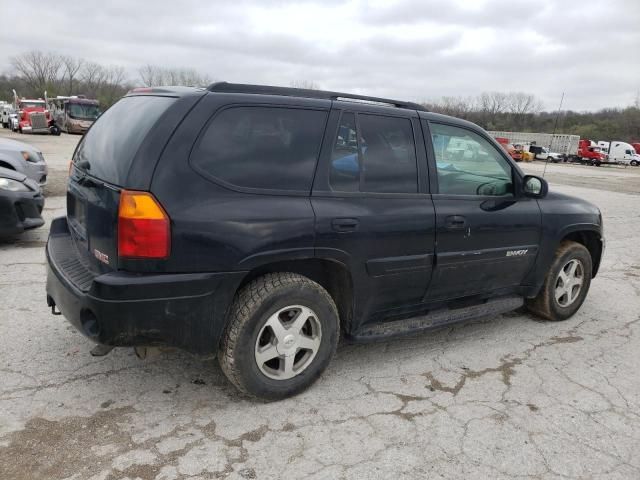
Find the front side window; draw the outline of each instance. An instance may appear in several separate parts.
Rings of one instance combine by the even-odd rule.
[[[273,107],[235,107],[224,110],[216,116],[206,129],[194,151],[191,163],[200,171],[236,186],[261,189],[305,191],[310,190],[324,129],[327,113],[323,111]]]
[[[430,130],[436,159],[439,193],[443,194],[466,195],[480,195],[499,196],[513,194],[512,167],[493,145],[476,133],[462,128],[430,122]]]
[[[330,184],[332,190],[346,192],[397,193],[418,193],[416,153],[412,127],[410,119],[366,114],[358,114],[359,131],[356,127],[355,114],[347,112],[341,118],[331,159]]]

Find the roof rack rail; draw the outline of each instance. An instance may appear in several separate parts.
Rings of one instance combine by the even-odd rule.
[[[335,100],[354,101],[379,105],[387,105],[395,107],[414,110],[427,111],[425,107],[417,103],[400,101],[384,98],[367,96],[337,92],[318,90],[270,86],[264,85],[236,84],[225,82],[217,82],[208,86],[207,90],[213,92],[276,95],[309,98]]]

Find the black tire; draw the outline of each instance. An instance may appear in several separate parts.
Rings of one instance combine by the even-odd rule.
[[[249,395],[268,400],[277,400],[298,394],[313,384],[328,366],[336,350],[340,328],[338,312],[334,301],[325,289],[315,282],[304,276],[292,273],[270,273],[253,280],[238,292],[231,307],[226,327],[218,354],[218,358],[223,371],[230,381],[241,391]],[[316,313],[321,327],[320,345],[315,356],[302,371],[292,378],[281,380],[270,378],[261,371],[255,358],[255,349],[259,334],[271,316],[279,310],[290,305],[299,305],[309,308]]]
[[[637,166],[639,165],[638,161],[634,160],[633,159],[630,163],[631,166]]]
[[[586,247],[576,242],[567,240],[562,242],[556,251],[554,259],[550,267],[541,290],[535,298],[526,300],[527,309],[536,315],[548,320],[555,321],[565,320],[574,315],[581,306],[585,299],[589,289],[592,275],[592,258]],[[556,299],[555,292],[560,271],[572,260],[577,260],[581,263],[583,283],[576,299],[570,304],[566,306],[560,305]]]

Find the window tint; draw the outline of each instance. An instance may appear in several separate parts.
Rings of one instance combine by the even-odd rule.
[[[84,161],[88,162],[88,172],[92,175],[113,184],[123,186],[134,157],[147,134],[159,118],[176,99],[169,97],[141,96],[132,96],[123,98],[106,111],[94,124],[84,137],[79,145],[73,162],[79,163]],[[148,159],[155,165],[155,159]]]
[[[360,172],[355,117],[353,113],[346,112],[342,114],[331,158],[330,183],[332,189],[336,191],[351,192],[355,192],[359,191]]]
[[[223,111],[209,124],[194,152],[192,162],[195,167],[228,183],[243,187],[290,190],[310,190],[327,114],[326,112],[300,109],[267,107],[235,107]]]
[[[335,191],[356,191],[382,193],[418,193],[416,156],[411,123],[409,119],[363,114],[358,115],[360,130],[357,134],[353,113],[344,113],[339,126],[332,157],[330,177],[331,188]]]
[[[504,195],[513,193],[512,172],[511,166],[490,143],[478,135],[468,130],[456,127],[434,123],[430,123],[430,128],[437,165],[439,193],[446,194],[473,195]]]

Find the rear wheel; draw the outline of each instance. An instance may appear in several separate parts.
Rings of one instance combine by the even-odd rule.
[[[571,241],[564,241],[557,249],[554,260],[547,274],[542,288],[536,297],[527,301],[527,308],[535,314],[548,320],[557,321],[568,319],[579,309],[587,295],[590,286],[592,267],[592,260],[589,251],[581,244]]]
[[[325,289],[315,282],[301,275],[290,273],[271,273],[253,280],[237,294],[230,311],[230,316],[218,355],[221,366],[229,380],[240,390],[250,395],[271,400],[279,399],[294,395],[309,387],[325,370],[336,350],[339,330],[339,320],[335,303]]]

